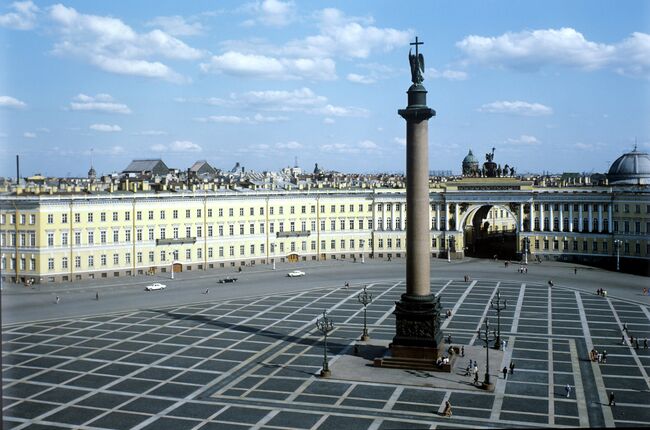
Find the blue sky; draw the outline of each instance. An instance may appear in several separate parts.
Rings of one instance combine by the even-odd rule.
[[[250,170],[278,170],[295,162],[310,171],[316,162],[323,168],[347,172],[402,172],[405,164],[405,123],[396,110],[405,107],[410,78],[407,45],[417,36],[423,41],[429,106],[438,112],[429,123],[430,169],[459,171],[461,161],[470,148],[480,159],[495,146],[495,162],[513,164],[519,172],[606,171],[611,162],[638,143],[640,150],[650,151],[650,3],[630,1],[503,1],[415,2],[361,1],[305,2],[262,0],[249,2],[213,1],[0,2],[0,176],[15,176],[14,155],[21,154],[21,173],[80,177],[88,172],[91,151],[99,174],[122,170],[134,158],[161,158],[171,167],[186,169],[196,160],[205,159],[218,168],[229,169],[238,161]]]

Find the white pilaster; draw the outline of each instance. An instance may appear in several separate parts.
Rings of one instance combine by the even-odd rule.
[[[455,205],[455,230],[457,231],[461,231],[460,224],[460,206],[457,202]]]
[[[529,231],[532,232],[534,231],[534,221],[535,215],[534,208],[534,204],[532,201],[530,204],[530,214],[529,227]]]
[[[613,222],[612,203],[609,203],[608,206],[608,233],[612,233],[613,229]]]
[[[600,203],[598,205],[598,232],[603,232],[604,225],[603,224],[603,205],[604,204]]]
[[[582,233],[584,229],[583,216],[583,203],[579,204],[579,210],[578,229],[581,234]]]
[[[523,222],[524,214],[524,210],[523,203],[519,205],[519,232],[523,232],[523,228],[524,226]]]
[[[449,214],[450,216],[449,208],[449,204],[447,203],[445,203],[445,230],[448,231],[449,231]]]
[[[545,229],[545,222],[544,218],[545,212],[544,207],[544,203],[540,203],[539,206],[539,221],[540,231],[544,231]]]
[[[564,204],[560,202],[559,207],[559,231],[562,232],[564,231],[564,226],[563,222],[564,218],[564,213],[563,208]]]
[[[589,203],[588,208],[588,232],[592,233],[594,229],[593,222],[593,204]]]
[[[573,204],[570,203],[569,206],[569,232],[573,232]]]
[[[440,204],[436,204],[436,230],[439,231],[440,231],[440,223],[441,211]]]
[[[390,230],[394,230],[393,231],[396,229],[395,210],[395,204],[397,203],[392,203],[391,206],[391,219]]]
[[[555,227],[554,226],[554,203],[550,203],[549,206],[549,229],[551,232],[554,231]]]
[[[382,220],[381,231],[386,230],[387,226],[386,217],[386,203],[383,203],[382,206]]]
[[[405,228],[405,213],[404,206],[405,208],[405,203],[401,203],[400,206],[400,223],[399,228],[400,230],[404,230]]]

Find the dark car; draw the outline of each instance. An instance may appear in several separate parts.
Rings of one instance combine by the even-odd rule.
[[[237,278],[228,277],[218,280],[218,283],[233,283],[237,281]]]

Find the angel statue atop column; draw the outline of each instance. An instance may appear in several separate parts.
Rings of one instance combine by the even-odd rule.
[[[423,55],[420,53],[412,54],[410,49],[409,51],[409,59],[412,77],[412,82],[417,85],[421,84],[424,79],[423,74],[425,70],[424,59]]]

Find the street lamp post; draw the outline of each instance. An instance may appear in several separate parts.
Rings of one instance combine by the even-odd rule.
[[[528,265],[528,256],[530,243],[530,239],[527,237],[525,237],[524,240],[524,264]]]
[[[490,338],[489,325],[489,321],[487,317],[485,320],[485,325],[484,334],[482,335],[480,329],[477,333],[479,339],[485,342],[486,354],[486,370],[482,387],[487,390],[491,389],[493,385],[490,380],[489,369],[489,343],[494,340],[494,337]]]
[[[361,239],[360,241],[361,251],[361,262],[362,264],[365,263],[364,254],[365,248],[364,250],[365,240]]]
[[[364,310],[364,324],[363,333],[360,339],[362,341],[368,341],[369,337],[367,327],[367,321],[366,317],[367,305],[372,302],[372,295],[366,291],[366,286],[364,286],[363,291],[357,296],[359,303],[363,304]]]
[[[451,262],[451,251],[452,237],[448,237],[448,243],[447,252],[448,262]]]
[[[331,319],[327,315],[324,309],[322,318],[317,319],[316,324],[317,329],[324,335],[324,351],[323,366],[319,376],[323,377],[323,378],[331,376],[331,372],[329,369],[327,357],[327,336],[329,332],[333,330],[333,323]]]
[[[501,344],[500,335],[500,314],[501,310],[505,310],[507,306],[507,300],[503,300],[503,307],[500,306],[500,293],[497,289],[496,300],[491,300],[490,304],[493,309],[497,311],[497,327],[495,345],[495,349],[499,349]]]
[[[172,251],[168,251],[168,253],[171,257],[171,278],[173,281],[174,277],[174,252]]]
[[[620,271],[620,247],[622,243],[622,241],[618,239],[614,240],[614,242],[616,250],[616,270],[619,271]]]

